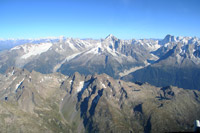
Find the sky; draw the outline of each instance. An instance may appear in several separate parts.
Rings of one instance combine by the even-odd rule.
[[[195,36],[200,38],[200,0],[0,0],[0,38],[8,39],[9,38],[37,38],[44,37],[61,36],[77,38],[92,38],[96,39],[105,38],[109,33],[121,39],[130,39],[134,38],[138,39],[143,38],[163,38],[168,34],[179,36]]]

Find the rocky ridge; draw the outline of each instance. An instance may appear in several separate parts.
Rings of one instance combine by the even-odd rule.
[[[9,68],[5,75],[0,75],[0,85],[1,83],[0,94],[1,98],[0,107],[1,120],[0,124],[2,132],[35,132],[39,131],[48,132],[126,132],[160,132],[183,131],[193,131],[193,122],[197,119],[199,119],[200,107],[200,92],[196,90],[186,90],[172,86],[162,87],[161,88],[149,85],[148,83],[141,83],[139,82],[133,83],[120,80],[116,80],[105,74],[97,75],[90,75],[86,76],[76,73],[68,77],[59,73],[47,74],[42,74],[34,71],[30,72],[24,69]]]

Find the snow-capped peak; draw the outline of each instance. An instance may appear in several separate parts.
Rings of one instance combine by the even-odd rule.
[[[115,39],[116,40],[117,39],[114,35],[110,34],[105,38],[106,40],[111,39]]]

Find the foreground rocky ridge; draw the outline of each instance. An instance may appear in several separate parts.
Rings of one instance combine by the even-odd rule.
[[[5,75],[0,75],[0,96],[1,100],[0,105],[0,127],[2,132],[158,132],[181,131],[193,131],[193,123],[196,119],[200,119],[200,92],[196,90],[186,90],[179,88],[170,86],[158,88],[146,83],[143,84],[139,82],[135,83],[127,82],[120,80],[115,80],[111,77],[105,74],[97,75],[91,75],[85,76],[78,73],[75,73],[69,77],[59,73],[47,74],[42,74],[34,71],[30,72],[24,69],[10,68]]]

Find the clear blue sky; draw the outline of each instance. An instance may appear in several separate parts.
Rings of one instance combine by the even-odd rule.
[[[33,38],[63,35],[67,37],[84,38],[104,38],[110,33],[121,39],[142,38],[162,38],[167,34],[171,34],[177,36],[195,36],[200,37],[200,0],[0,0],[0,38]]]

